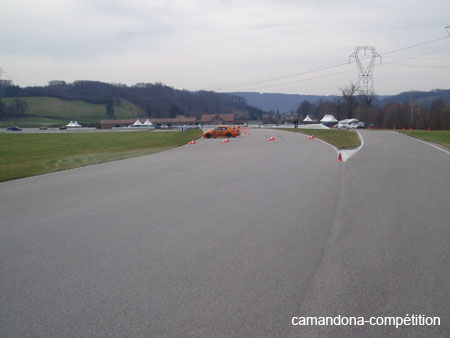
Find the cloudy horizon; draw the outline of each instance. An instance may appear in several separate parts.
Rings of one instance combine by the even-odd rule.
[[[374,70],[374,86],[377,93],[383,95],[412,90],[450,89],[450,37],[445,27],[450,25],[450,3],[446,1],[376,1],[362,4],[353,0],[347,0],[336,3],[329,0],[312,1],[272,0],[221,1],[135,0],[124,2],[117,0],[49,0],[35,1],[18,0],[3,4],[0,16],[0,66],[5,72],[2,77],[22,86],[45,85],[52,80],[94,80],[131,85],[142,82],[151,83],[160,82],[178,89],[197,90],[270,92],[304,94],[333,95],[350,82],[358,82],[358,73],[355,63],[347,63],[356,46],[363,45],[374,46],[381,57]],[[392,52],[405,47],[412,47],[396,52]]]

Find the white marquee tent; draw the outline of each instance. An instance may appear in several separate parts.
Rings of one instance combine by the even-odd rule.
[[[320,121],[322,123],[337,123],[338,121],[333,115],[329,114],[325,115]]]
[[[303,122],[308,123],[309,122],[313,122],[313,121],[309,115],[307,115],[303,120]]]
[[[71,128],[81,127],[81,126],[80,123],[79,125],[77,121],[73,122],[74,121],[70,121],[70,123],[66,125],[66,127]]]
[[[150,127],[154,125],[148,120],[150,119],[147,118],[143,125],[144,126]]]
[[[143,126],[143,124],[141,123],[139,119],[138,118],[132,126]]]

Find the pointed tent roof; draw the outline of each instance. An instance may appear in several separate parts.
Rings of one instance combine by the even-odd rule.
[[[134,123],[133,126],[142,126],[143,125],[138,118]]]
[[[72,127],[73,125],[74,124],[72,120],[71,120],[69,124],[66,125],[66,127]]]
[[[146,126],[152,126],[154,125],[150,122],[148,118],[147,118],[143,125]]]
[[[312,122],[313,121],[309,115],[308,114],[305,118],[304,120],[303,118],[303,122]]]
[[[331,123],[338,122],[333,115],[329,114],[325,115],[320,121],[320,122]]]
[[[77,121],[75,121],[74,123],[73,121],[72,127],[81,127],[80,123],[79,125]]]

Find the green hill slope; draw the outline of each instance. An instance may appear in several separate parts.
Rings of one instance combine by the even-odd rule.
[[[94,104],[79,100],[75,101],[69,101],[48,97],[20,97],[19,99],[24,100],[28,106],[24,118],[17,118],[11,119],[11,122],[19,122],[23,124],[44,123],[50,124],[55,123],[59,123],[71,120],[76,120],[80,123],[97,123],[102,119],[107,119],[112,118],[106,114],[106,109],[104,104]],[[138,106],[126,100],[121,99],[118,104],[114,105],[114,118],[120,119],[123,118],[135,118],[141,110]],[[13,103],[16,98],[12,97],[10,98],[1,98],[5,105]],[[9,120],[1,120],[5,123]]]

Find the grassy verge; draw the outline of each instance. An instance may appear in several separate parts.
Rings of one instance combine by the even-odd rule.
[[[183,145],[189,141],[200,137],[202,130],[190,130],[184,133],[178,132],[154,132],[150,131],[132,132],[84,133],[26,134],[0,134],[0,182],[10,180],[84,166],[154,153]]]
[[[398,131],[409,136],[417,138],[425,141],[434,143],[442,145],[447,148],[450,149],[450,131],[446,130],[441,130],[437,131]]]
[[[306,129],[298,128],[300,129],[284,128],[280,128],[283,130],[293,132],[297,132],[302,133],[306,135],[310,135],[314,134],[318,138],[322,139],[324,141],[333,145],[339,149],[353,148],[357,147],[361,144],[357,134],[355,131],[340,130],[332,129]]]

